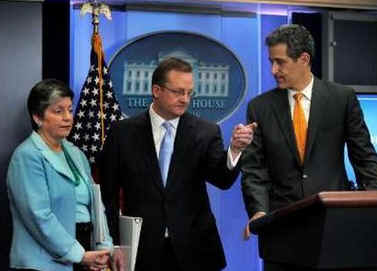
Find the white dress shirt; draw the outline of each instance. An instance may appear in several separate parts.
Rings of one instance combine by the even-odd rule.
[[[153,103],[150,107],[149,112],[151,121],[152,131],[155,146],[155,150],[158,158],[159,158],[159,153],[161,145],[161,143],[166,132],[166,130],[162,125],[166,120],[156,113],[153,108]],[[241,153],[234,159],[233,159],[230,151],[230,147],[228,148],[227,159],[227,166],[229,170],[231,170],[236,166],[239,159],[241,155]],[[173,128],[173,137],[175,141],[175,139],[176,134],[178,125],[180,117],[176,118],[168,121],[172,124]]]
[[[159,158],[159,153],[162,141],[166,132],[166,130],[162,125],[166,120],[159,116],[153,109],[151,104],[149,112],[151,121],[152,131],[157,157]],[[168,121],[172,124],[173,130],[173,136],[175,142],[175,139],[177,128],[179,121],[179,117]]]
[[[304,95],[303,96],[300,101],[302,107],[304,112],[307,123],[308,123],[310,114],[310,110],[312,93],[313,84],[314,80],[314,76],[312,76],[310,83],[300,92]],[[293,115],[295,103],[295,100],[293,96],[297,93],[299,92],[291,89],[288,89],[288,99],[290,107],[292,120],[293,120]]]

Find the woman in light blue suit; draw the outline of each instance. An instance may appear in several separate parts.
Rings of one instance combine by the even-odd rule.
[[[99,270],[106,268],[110,253],[113,249],[112,240],[108,233],[107,222],[104,228],[104,238],[97,244],[94,239],[94,233],[98,226],[95,222],[93,183],[88,162],[83,153],[76,147],[65,139],[71,131],[73,121],[72,110],[72,104],[73,92],[60,81],[52,79],[47,79],[36,84],[32,89],[29,96],[27,105],[34,131],[13,153],[8,170],[7,181],[13,224],[13,232],[10,256],[11,267],[15,269],[48,271]]]

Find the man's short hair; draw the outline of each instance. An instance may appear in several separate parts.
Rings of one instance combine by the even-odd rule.
[[[309,31],[303,26],[295,24],[289,25],[283,25],[278,28],[271,33],[266,37],[266,46],[271,47],[280,44],[287,44],[287,55],[291,58],[296,60],[300,57],[302,53],[307,52],[310,56],[310,63],[311,65],[315,54],[315,43],[313,38]]]
[[[189,73],[192,73],[192,69],[191,65],[187,62],[178,58],[172,57],[171,57],[162,61],[153,73],[152,78],[152,85],[156,84],[161,86],[165,84],[167,81],[167,76],[168,72],[172,71],[172,70]]]

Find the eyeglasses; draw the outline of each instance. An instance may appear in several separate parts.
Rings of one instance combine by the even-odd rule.
[[[165,86],[160,86],[160,87],[165,89],[169,91],[171,93],[178,97],[182,97],[187,95],[190,99],[193,95],[194,97],[194,91],[190,90],[192,91],[179,90],[171,89]]]

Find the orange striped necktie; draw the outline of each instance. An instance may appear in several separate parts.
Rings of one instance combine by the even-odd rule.
[[[295,100],[295,103],[293,115],[293,123],[296,139],[296,141],[299,153],[301,164],[303,164],[304,160],[306,143],[307,133],[307,123],[304,112],[303,108],[300,102],[301,98],[304,96],[302,93],[298,93],[292,96]]]

